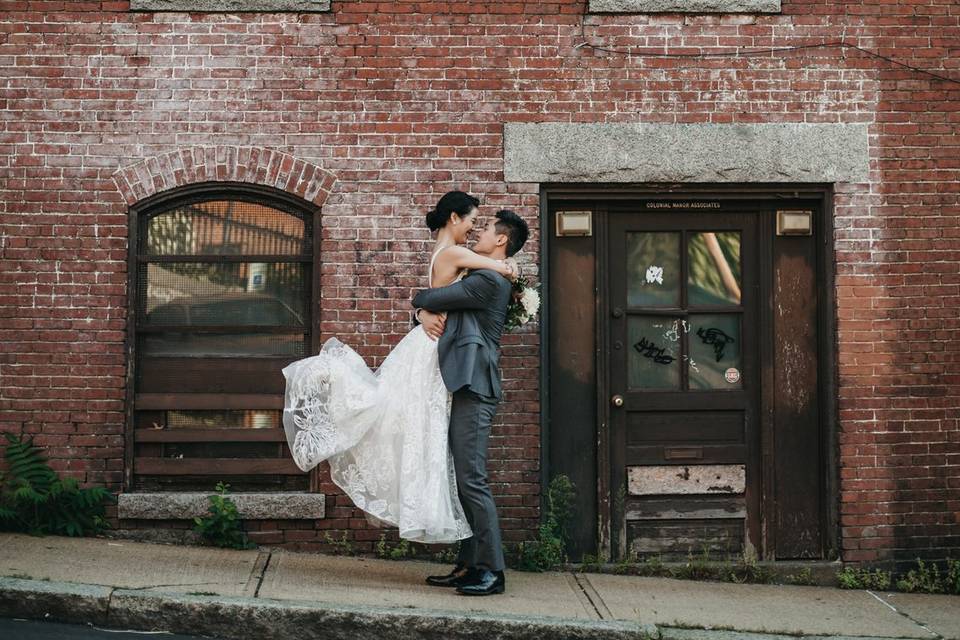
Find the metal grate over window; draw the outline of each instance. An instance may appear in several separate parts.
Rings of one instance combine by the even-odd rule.
[[[137,304],[142,347],[146,354],[188,357],[301,355],[305,353],[307,298],[310,264],[302,259],[309,255],[312,239],[309,225],[302,219],[261,204],[241,201],[219,200],[181,206],[148,218],[138,268]]]
[[[309,226],[301,219],[262,204],[230,200],[219,200],[181,206],[148,219],[143,248],[145,255],[297,255],[309,253],[312,239]]]

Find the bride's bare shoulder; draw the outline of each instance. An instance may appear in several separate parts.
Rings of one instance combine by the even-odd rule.
[[[450,245],[439,250],[436,255],[437,262],[445,265],[455,263],[465,258],[475,254],[469,249],[460,245]]]

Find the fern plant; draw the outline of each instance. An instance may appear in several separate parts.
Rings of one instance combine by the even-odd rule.
[[[62,479],[47,463],[40,450],[33,446],[32,438],[21,439],[15,435],[6,433],[5,455],[8,471],[0,476],[0,528],[11,531],[25,532],[35,535],[53,534],[79,536],[97,533],[109,527],[105,517],[105,504],[113,500],[112,494],[102,487],[81,488],[74,478]]]

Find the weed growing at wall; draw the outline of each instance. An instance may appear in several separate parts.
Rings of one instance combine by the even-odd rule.
[[[242,529],[240,517],[235,503],[227,495],[230,485],[220,482],[215,487],[218,494],[209,497],[211,503],[208,509],[208,516],[194,518],[194,531],[200,535],[207,543],[217,547],[239,549],[248,549],[257,547],[247,537]]]
[[[846,589],[859,589],[888,590],[892,582],[892,574],[888,571],[883,571],[879,569],[871,570],[864,568],[850,567],[846,567],[837,573],[837,579],[840,587]]]
[[[378,557],[382,559],[395,560],[403,560],[412,556],[416,552],[408,540],[402,539],[397,543],[392,545],[387,540],[385,534],[381,534],[380,538],[375,546],[375,550]]]
[[[568,561],[566,552],[568,537],[567,528],[572,515],[576,488],[567,476],[560,474],[553,479],[547,489],[547,510],[546,517],[538,532],[538,538],[532,541],[519,543],[516,548],[515,565],[516,570],[538,572],[548,570]]]
[[[332,537],[329,532],[324,532],[324,539],[332,548],[332,554],[337,555],[353,556],[356,552],[352,543],[348,538],[347,532],[343,532],[342,537],[338,539]]]
[[[912,593],[936,593],[960,595],[960,559],[947,558],[945,569],[942,573],[939,566],[934,563],[926,563],[918,558],[916,568],[910,570],[896,581],[897,590]]]
[[[882,591],[894,589],[898,591],[911,593],[950,594],[960,595],[960,559],[947,558],[942,567],[936,563],[917,559],[915,567],[896,577],[892,572],[878,569],[847,567],[836,573],[840,588],[853,589],[866,589]]]
[[[456,548],[451,547],[447,548],[433,554],[432,558],[434,562],[445,564],[454,564],[457,560],[458,556]]]

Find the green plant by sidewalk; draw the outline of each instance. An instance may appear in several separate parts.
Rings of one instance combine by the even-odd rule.
[[[684,563],[665,563],[659,554],[640,557],[635,552],[631,552],[612,565],[604,566],[598,554],[584,554],[581,561],[580,572],[601,572],[605,569],[617,574],[625,574],[648,577],[662,577],[689,580],[711,580],[736,583],[770,584],[778,582],[776,572],[760,564],[754,556],[746,554],[724,561],[719,561],[712,558],[710,549],[704,548],[700,554],[688,553]],[[797,576],[789,576],[786,581],[791,584],[813,584],[812,572],[808,569],[802,569]]]
[[[375,550],[378,557],[382,559],[395,560],[397,561],[406,559],[413,555],[415,551],[408,540],[404,539],[399,540],[395,545],[391,545],[386,538],[386,534],[381,534],[380,538],[375,546]]]
[[[768,568],[760,565],[753,559],[746,559],[729,566],[720,571],[718,577],[721,581],[734,583],[747,584],[768,584],[774,582],[776,578],[772,571]]]
[[[334,555],[340,555],[353,556],[355,552],[352,542],[348,539],[348,535],[345,530],[339,540],[332,537],[329,532],[325,532],[324,535],[325,541],[332,547]]]
[[[567,528],[573,513],[573,505],[576,493],[576,488],[566,475],[555,476],[547,487],[547,511],[545,520],[539,529],[537,540],[519,543],[516,548],[516,557],[515,566],[516,570],[538,572],[551,569],[567,561],[566,551],[568,538]]]
[[[884,591],[894,588],[898,591],[910,593],[947,594],[960,595],[960,559],[946,558],[943,571],[937,563],[924,561],[918,558],[915,567],[897,577],[892,572],[876,568],[845,567],[836,574],[840,587],[847,589],[866,589]]]
[[[452,547],[447,548],[433,554],[432,561],[443,564],[454,564],[458,558],[458,554],[456,549]]]
[[[114,500],[112,494],[103,487],[80,488],[76,479],[60,477],[47,463],[40,450],[33,446],[31,437],[21,440],[17,435],[6,433],[5,458],[9,472],[0,475],[0,528],[11,531],[25,532],[35,535],[55,534],[71,536],[80,536],[98,533],[110,527],[105,518],[105,504]]]
[[[933,563],[926,564],[922,559],[917,559],[917,569],[911,569],[895,582],[898,590],[910,593],[936,593],[960,595],[960,559],[947,558],[945,570],[942,574],[937,564]]]
[[[815,586],[817,583],[810,568],[802,568],[795,574],[788,574],[786,577],[786,583],[788,584],[800,586]]]
[[[601,572],[604,564],[600,551],[598,549],[597,553],[586,553],[582,554],[580,566],[580,572]]]
[[[217,547],[239,549],[248,549],[257,547],[248,538],[242,529],[239,515],[236,505],[227,495],[230,486],[220,481],[215,487],[218,494],[209,497],[211,503],[208,509],[208,516],[194,518],[194,531],[202,536],[207,543]]]
[[[892,576],[891,572],[879,569],[871,570],[865,568],[851,567],[845,567],[840,571],[836,575],[840,588],[848,589],[861,589],[884,590],[888,590],[892,582]]]

